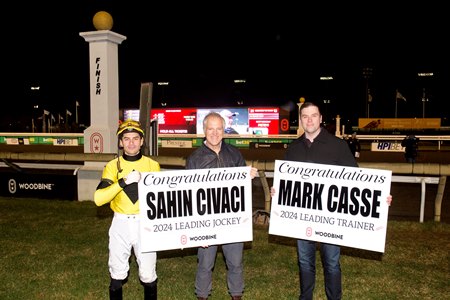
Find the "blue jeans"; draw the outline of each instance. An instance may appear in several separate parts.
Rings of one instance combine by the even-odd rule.
[[[341,299],[342,295],[340,260],[340,246],[335,245],[320,243],[321,258],[324,271],[325,289],[327,299]],[[307,240],[297,240],[297,247],[299,263],[300,277],[300,295],[299,299],[313,299],[313,293],[315,285],[316,261],[316,242]]]
[[[221,245],[226,262],[227,268],[227,281],[228,291],[231,296],[242,296],[244,289],[243,266],[243,253],[244,243],[232,243]],[[198,248],[197,259],[198,257],[198,263],[195,282],[195,290],[197,297],[202,297],[207,298],[211,292],[212,288],[212,273],[214,268],[218,246],[210,246],[206,248]]]

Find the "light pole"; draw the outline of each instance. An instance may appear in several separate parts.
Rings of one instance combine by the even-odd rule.
[[[330,92],[331,87],[329,87],[334,78],[332,77],[334,76],[320,76],[320,81],[330,82],[330,84],[326,84],[326,87],[324,88],[326,95],[325,97],[329,98]],[[325,120],[322,121],[325,123],[328,121],[328,107],[331,102],[331,100],[329,99],[324,99],[323,101],[325,109]]]
[[[35,86],[31,86],[30,89],[32,92],[32,101],[34,104],[33,103],[32,118],[32,122],[31,122],[32,130],[33,134],[36,130],[36,128],[35,119],[36,113],[39,107],[39,103],[40,101],[38,91],[39,93],[40,88],[41,87],[37,85]]]
[[[369,80],[372,76],[373,72],[373,69],[369,67],[364,67],[362,73],[365,80],[365,91],[366,113],[366,117],[369,118],[369,106],[372,99],[371,98],[369,86]]]
[[[426,93],[426,87],[423,87],[422,92],[422,97],[421,102],[422,100],[422,118],[425,118],[425,108],[426,102],[430,101],[429,100]],[[420,72],[422,73],[418,73],[418,77],[421,78],[429,78],[433,77],[434,74],[431,72]],[[424,83],[423,83],[424,85],[426,84]],[[426,81],[428,81],[427,79]]]
[[[233,80],[234,86],[234,92],[236,96],[237,99],[236,102],[238,106],[242,106],[244,103],[243,89],[244,89],[246,83],[246,79],[235,79]]]
[[[422,107],[423,105],[422,110],[423,110],[422,113],[422,118],[425,118],[425,103],[428,102],[428,98],[426,96],[426,92],[425,88],[423,88],[422,99]]]
[[[325,108],[325,120],[326,118],[325,122],[325,124],[327,120],[328,122],[328,106],[331,102],[332,101],[328,99],[324,99],[323,101]]]
[[[39,107],[38,103],[33,105],[32,116],[32,131],[33,133],[36,132],[36,128],[35,119],[36,113]]]
[[[165,98],[165,89],[169,84],[169,82],[158,82],[157,85],[162,87],[161,105],[162,107],[166,107],[167,106],[167,102]]]

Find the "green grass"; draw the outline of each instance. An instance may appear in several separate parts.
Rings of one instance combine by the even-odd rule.
[[[108,231],[112,215],[108,207],[97,208],[93,202],[62,201],[54,200],[0,198],[0,239],[1,243],[0,270],[0,299],[108,299],[109,274],[107,265],[108,253]],[[450,224],[426,222],[389,221],[385,254],[343,247],[341,261],[343,276],[343,299],[450,299],[450,273],[449,269],[450,255]],[[244,255],[246,289],[244,299],[298,299],[299,281],[295,240],[267,234],[266,226],[254,225],[254,241],[246,244]],[[159,252],[157,266],[159,299],[196,299],[194,292],[194,281],[196,266],[196,249],[186,249]],[[211,299],[228,299],[223,257],[220,252],[217,258]],[[132,260],[129,281],[124,287],[124,299],[143,299],[143,289],[138,280],[136,263]],[[325,299],[322,268],[318,260],[315,299]]]

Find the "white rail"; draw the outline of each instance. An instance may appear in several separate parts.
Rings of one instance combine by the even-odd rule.
[[[391,180],[391,182],[404,183],[420,183],[421,185],[421,194],[420,215],[419,219],[420,223],[424,223],[424,215],[426,195],[426,184],[439,184],[439,177],[421,176],[406,176],[392,175]],[[268,178],[273,178],[274,173],[272,172],[265,172],[265,176]]]
[[[423,223],[424,219],[425,200],[426,192],[426,184],[438,184],[439,182],[439,177],[433,177],[411,176],[400,176],[394,175],[393,174],[391,182],[406,183],[420,183],[421,185],[421,198],[420,213],[420,217],[419,219],[420,223]]]
[[[405,137],[405,135],[357,135],[358,140],[367,140],[376,142],[381,141],[402,141]],[[441,150],[441,145],[442,145],[444,141],[450,141],[450,136],[440,136],[420,135],[416,135],[417,138],[419,138],[419,141],[430,141],[437,142],[438,146],[438,150]]]

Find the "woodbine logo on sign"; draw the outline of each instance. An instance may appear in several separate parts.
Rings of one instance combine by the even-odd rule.
[[[250,172],[250,167],[234,167],[232,168],[223,168],[153,172],[142,173],[142,178],[139,184],[139,202],[140,208],[142,247],[142,252],[179,249],[236,242],[253,241],[252,220],[252,186]]]
[[[269,234],[316,241],[380,252],[384,252],[387,226],[388,209],[387,198],[390,193],[392,171],[373,169],[276,160],[275,164],[273,185],[276,193],[272,199]]]

